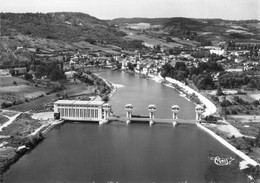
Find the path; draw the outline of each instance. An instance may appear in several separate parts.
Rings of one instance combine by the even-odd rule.
[[[10,120],[5,123],[1,125],[0,126],[0,130],[1,132],[3,128],[6,127],[12,123],[21,113],[19,113],[11,117],[4,115],[2,115],[8,118],[10,118],[8,119]]]

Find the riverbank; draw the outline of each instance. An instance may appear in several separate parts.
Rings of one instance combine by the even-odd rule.
[[[63,123],[63,121],[56,121],[48,117],[48,119],[42,119],[32,118],[31,114],[25,113],[20,113],[13,111],[5,110],[1,112],[1,115],[5,116],[9,115],[10,120],[5,123],[1,125],[0,136],[1,134],[0,143],[0,176],[14,163],[20,158],[27,152],[34,148],[40,142],[44,139],[44,135],[50,130],[56,126]]]
[[[56,120],[53,119],[53,113],[46,115],[46,113],[31,113],[25,112],[23,113],[15,111],[3,110],[2,112],[0,109],[0,116],[3,116],[2,120],[3,124],[0,127],[0,176],[14,163],[27,152],[34,148],[38,143],[42,141],[47,133],[55,127],[64,123],[64,121]],[[78,92],[76,88],[81,89],[78,91],[82,92],[82,87],[84,83],[84,91],[92,92],[93,89],[86,87],[84,81],[82,84],[74,84],[74,92]],[[102,80],[98,85],[102,86],[107,85]],[[30,102],[27,103],[28,107]],[[36,104],[40,105],[41,103]],[[106,86],[103,88],[107,88]],[[28,111],[28,109],[25,110]]]
[[[197,124],[197,126],[198,126],[206,132],[208,133],[216,139],[222,144],[235,153],[247,162],[247,164],[249,164],[253,166],[257,166],[258,164],[257,162],[242,152],[238,150],[228,142],[218,135],[209,129],[204,126],[200,124]]]
[[[193,95],[197,96],[199,100],[205,108],[205,110],[203,114],[204,115],[206,116],[214,114],[217,110],[217,108],[213,102],[212,102],[204,96],[183,83],[179,81],[168,77],[164,78],[159,75],[153,75],[149,74],[148,77],[157,82],[167,82],[170,84],[165,83],[166,86],[176,89],[182,94],[184,94],[186,99],[189,100],[189,96],[190,97]],[[181,88],[179,90],[174,86],[172,85],[176,85]]]
[[[241,161],[239,165],[240,169],[241,170],[246,174],[248,178],[248,182],[258,182],[260,181],[259,172],[259,164],[251,157],[243,152],[239,150],[231,144],[229,139],[231,139],[232,138],[228,138],[227,141],[223,136],[220,136],[206,126],[201,124],[197,124],[198,128],[199,127],[207,133],[209,134],[217,140],[226,147],[243,159],[245,161]]]
[[[240,162],[240,169],[244,171],[248,176],[251,181],[255,180],[259,180],[258,175],[259,164],[253,159],[257,159],[256,155],[251,157],[252,153],[239,150],[235,147],[242,147],[241,140],[247,141],[244,135],[240,133],[238,129],[226,122],[225,124],[216,124],[214,126],[207,124],[201,125],[203,124],[198,124],[199,127],[207,133],[214,137],[217,140],[226,147],[243,159],[244,161]],[[159,76],[151,75],[147,76],[154,81],[162,83],[166,81],[165,85],[169,87],[177,89],[180,93],[180,95],[185,92],[185,95],[191,95],[195,94],[199,99],[202,104],[206,106],[205,110],[204,115],[211,115],[217,112],[217,107],[212,102],[204,96],[183,83],[174,79],[170,78],[163,78]],[[233,140],[237,138],[239,140]],[[185,98],[189,100],[186,96]],[[221,127],[224,126],[224,128]]]

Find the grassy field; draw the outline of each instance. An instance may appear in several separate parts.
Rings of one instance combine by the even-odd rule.
[[[33,99],[45,94],[45,93],[49,91],[50,90],[40,87],[33,86],[33,84],[28,81],[16,77],[8,76],[6,77],[0,77],[0,104],[3,102],[15,102],[13,101],[20,102],[24,102],[24,101]],[[12,83],[15,81],[17,84]]]
[[[32,100],[28,102],[10,107],[7,109],[24,112],[36,108],[41,105],[47,104],[53,102],[53,101],[58,99],[57,94],[58,93],[51,93],[53,94],[46,95],[42,97]],[[86,94],[93,93],[93,87],[88,87],[86,84],[80,83],[76,84],[73,84],[65,85],[65,90],[58,92],[60,95],[67,94],[68,96],[77,95],[81,95]]]
[[[37,98],[43,95],[48,91],[50,90],[39,87],[24,85],[18,85],[16,86],[12,86],[0,87],[0,104],[3,102],[23,102]]]
[[[79,41],[81,42],[76,42],[72,43],[74,46],[82,49],[89,49],[93,51],[99,51],[99,50],[103,51],[107,53],[116,54],[120,52],[114,50],[114,48],[117,46],[109,45],[100,46],[96,45],[93,45],[88,42],[84,41]]]
[[[30,82],[27,81],[16,77],[8,76],[2,76],[4,77],[0,77],[0,86],[1,88],[4,87],[14,86],[13,82],[15,81],[17,84],[18,85],[25,85],[25,84]]]
[[[178,38],[173,38],[173,40],[182,45],[184,45],[195,46],[199,44],[199,42],[187,40],[183,40]]]
[[[255,122],[245,123],[240,121],[228,120],[232,125],[238,129],[239,129],[239,131],[243,134],[248,136],[252,136],[256,137],[259,132],[260,124],[260,122]]]
[[[260,123],[260,116],[258,115],[227,115],[227,119],[233,120],[235,121],[239,121],[243,123],[250,123],[251,125],[251,122],[255,122],[258,123],[256,122]]]
[[[149,23],[135,23],[131,24],[127,24],[127,28],[128,27],[132,29],[136,29],[141,30],[142,29],[143,30],[151,28],[151,24]]]
[[[41,122],[38,120],[32,119],[30,115],[28,114],[21,114],[16,120],[6,127],[0,132],[0,135],[18,135],[16,134],[28,135],[34,130],[41,126]]]
[[[237,95],[226,95],[226,99],[230,101],[233,101],[234,96],[237,96],[245,101],[250,103],[254,101],[255,101],[255,99],[248,95],[239,95],[235,94]]]
[[[165,47],[169,48],[176,47],[180,47],[183,45],[176,43],[168,43],[163,40],[147,37],[147,36],[143,34],[141,35],[131,34],[130,36],[130,34],[126,36],[126,38],[136,40],[141,40],[151,45],[161,45],[161,47]]]
[[[14,116],[15,115],[19,113],[12,111],[4,111],[3,113],[3,110],[0,114],[10,117]]]
[[[0,125],[1,125],[8,121],[9,119],[6,117],[0,114]]]
[[[249,91],[248,94],[250,97],[256,100],[260,100],[260,91]]]
[[[26,98],[31,99],[31,98],[35,98],[43,94],[49,90],[46,89],[32,86],[24,85],[17,85],[19,86],[14,86],[4,87],[0,88],[0,93],[4,93],[8,92],[13,93],[18,93]]]

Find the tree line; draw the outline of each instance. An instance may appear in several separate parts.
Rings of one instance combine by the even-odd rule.
[[[186,83],[186,79],[188,79],[192,80],[198,89],[215,89],[216,87],[212,77],[212,73],[224,71],[223,67],[219,64],[215,62],[202,62],[198,64],[198,67],[193,66],[191,67],[187,67],[185,63],[186,62],[176,62],[175,66],[170,65],[172,64],[166,63],[161,69],[161,73],[162,77],[170,77],[180,81],[182,81]]]
[[[225,72],[221,64],[219,64],[213,61],[207,62],[200,62],[197,67],[193,66],[188,68],[184,62],[176,62],[174,66],[167,62],[161,69],[161,73],[162,77],[170,77],[175,79],[186,83],[187,79],[192,80],[195,85],[198,89],[207,90],[217,89],[218,87],[230,89],[238,89],[253,90],[255,89],[260,90],[260,78],[255,75],[250,75],[250,73],[238,72],[240,73],[232,72]],[[218,77],[218,83],[214,79],[214,74],[219,73]]]
[[[221,73],[219,77],[219,85],[224,88],[236,89],[239,88],[250,89],[248,90],[255,89],[260,90],[260,78],[259,78],[256,76],[249,75],[244,73]]]

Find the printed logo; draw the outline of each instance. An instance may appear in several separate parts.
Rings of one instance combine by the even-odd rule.
[[[231,157],[227,158],[221,158],[218,156],[214,157],[210,157],[211,161],[212,159],[216,165],[221,166],[231,165],[231,163],[234,159],[235,161],[235,159]]]

